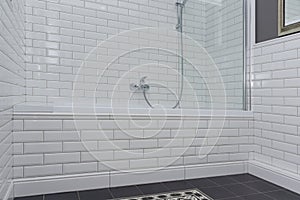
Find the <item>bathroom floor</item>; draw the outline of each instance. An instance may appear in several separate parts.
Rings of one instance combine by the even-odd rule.
[[[241,175],[226,176],[220,177],[198,179],[182,181],[168,182],[145,185],[138,185],[125,187],[105,189],[86,191],[82,191],[67,193],[36,196],[35,197],[17,198],[14,200],[97,200],[114,199],[141,196],[150,196],[155,194],[186,190],[197,189],[216,200],[222,199],[223,200],[300,200],[300,196],[283,188],[248,174],[243,174]]]

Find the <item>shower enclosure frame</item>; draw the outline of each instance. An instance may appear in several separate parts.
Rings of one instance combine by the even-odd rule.
[[[243,23],[244,24],[243,31],[243,59],[244,63],[243,70],[243,110],[246,111],[251,111],[252,109],[252,102],[251,98],[252,94],[251,89],[251,70],[252,62],[251,64],[252,50],[251,51],[252,43],[252,22],[251,18],[253,15],[252,10],[253,2],[250,0],[243,0],[243,18],[244,16]]]
[[[251,111],[252,107],[251,106],[252,102],[251,101],[251,55],[252,57],[251,50],[251,43],[252,45],[251,38],[251,34],[247,34],[252,30],[251,27],[252,23],[251,19],[252,11],[251,6],[252,8],[251,0],[243,0],[243,97],[242,95],[243,101],[243,106],[242,110],[247,111]],[[180,6],[182,10],[184,6],[185,6],[188,1],[189,0],[183,0],[179,1],[179,0],[176,3],[178,10]],[[177,30],[182,32],[183,28],[183,22],[181,18],[179,25],[178,23],[176,27]],[[175,108],[180,104],[180,100],[179,98],[178,103],[174,108]]]

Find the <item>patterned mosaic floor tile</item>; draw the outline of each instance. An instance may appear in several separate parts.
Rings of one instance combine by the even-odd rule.
[[[125,198],[117,199],[120,200],[214,200],[208,196],[202,192],[201,192],[197,190],[186,190],[184,191],[179,191],[175,192],[163,193],[153,195],[149,195],[136,197]]]

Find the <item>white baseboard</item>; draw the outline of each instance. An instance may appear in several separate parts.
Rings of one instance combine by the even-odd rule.
[[[172,167],[157,169],[155,168],[151,169],[126,172],[115,172],[111,173],[110,180],[110,187],[115,187],[133,185],[145,184],[149,183],[162,182],[180,180],[184,180],[184,171],[185,171],[184,167],[180,166],[176,167]]]
[[[161,169],[134,170],[125,172],[99,173],[90,174],[70,175],[50,177],[26,179],[18,179],[14,180],[14,193],[15,197],[19,197],[64,192],[112,187],[124,186],[136,184],[143,184],[168,181],[201,178],[248,173],[256,176],[300,194],[300,175],[291,173],[278,168],[274,167],[255,161],[244,162],[232,162],[185,166],[172,167]]]
[[[249,161],[248,164],[248,173],[249,173],[263,179],[283,187],[299,194],[300,194],[300,175],[277,168],[257,161]]]
[[[109,173],[99,173],[95,174],[88,174],[72,175],[45,177],[41,178],[15,179],[14,182],[14,196],[17,197],[31,196],[45,194],[59,193],[72,191],[87,190],[92,189],[105,188],[109,186]]]
[[[203,165],[191,166],[187,166],[185,172],[185,179],[190,179],[205,178],[210,177],[221,176],[239,174],[247,173],[247,166],[248,162],[246,161],[242,161],[240,162],[234,162],[216,163]]]
[[[4,195],[3,200],[13,200],[13,191],[14,193],[13,189],[14,185],[12,182],[7,188],[7,190],[5,194]]]
[[[56,193],[63,192],[83,190],[96,189],[131,185],[136,184],[143,184],[167,181],[171,181],[195,178],[201,178],[215,176],[228,175],[246,173],[247,162],[231,162],[227,163],[220,163],[208,164],[185,166],[171,167],[160,169],[135,170],[127,172],[123,172],[101,173],[60,176],[40,178],[24,179],[14,179],[14,193],[15,197],[31,196],[35,195]]]

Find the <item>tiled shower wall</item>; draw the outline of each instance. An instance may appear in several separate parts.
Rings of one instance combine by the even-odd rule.
[[[257,146],[254,158],[259,161],[275,167],[278,167],[288,172],[300,174],[300,38],[298,33],[297,35],[289,36],[272,41],[256,44],[254,48],[253,87],[253,108],[255,115],[255,143]]]
[[[25,87],[25,78],[24,43],[24,2],[20,0],[15,1],[3,0],[0,3],[0,56],[1,60],[0,67],[0,141],[0,198],[1,200],[8,197],[11,198],[11,194],[8,193],[12,191],[12,170],[13,160],[12,155],[13,151],[12,144],[12,108],[16,103],[24,102]]]
[[[174,28],[176,23],[176,8],[173,1],[127,1],[123,0],[103,1],[64,1],[28,0],[26,4],[27,60],[27,101],[51,102],[71,102],[72,89],[78,90],[79,96],[90,98],[97,97],[97,104],[108,105],[113,97],[127,103],[130,83],[138,83],[141,77],[148,76],[149,81],[161,81],[163,85],[176,89],[178,85],[177,68],[177,57],[162,49],[172,50],[177,53],[178,43],[177,34]],[[163,88],[155,88],[154,98],[166,101],[173,96]],[[195,28],[202,30],[202,20],[196,22],[193,15],[191,18],[193,26],[191,30]],[[88,56],[86,70],[79,71],[82,61]],[[196,13],[201,15],[201,7],[197,6],[200,10],[192,9]],[[158,96],[159,89],[168,95]],[[145,47],[158,47],[163,50],[144,48]],[[101,72],[112,61],[107,71]],[[160,32],[151,29],[147,27],[156,27]],[[133,31],[122,33],[128,29]],[[204,40],[199,35],[197,39]],[[78,72],[77,83],[75,79]],[[97,84],[99,80],[100,88]],[[72,84],[76,82],[76,87]],[[105,42],[99,45],[101,41]],[[140,103],[144,104],[144,100]]]
[[[125,172],[129,170],[134,170],[158,168],[165,169],[171,167],[185,167],[205,164],[247,161],[253,148],[253,123],[252,116],[244,117],[227,117],[224,121],[224,127],[221,131],[223,124],[222,118],[212,118],[170,117],[162,116],[150,119],[146,116],[130,116],[114,117],[102,115],[96,117],[74,117],[72,114],[68,116],[64,115],[46,114],[39,115],[38,120],[35,115],[16,114],[14,138],[15,148],[15,160],[14,171],[15,178],[22,178],[47,177],[57,175],[74,175],[99,172]]]
[[[138,83],[141,77],[148,76],[148,82],[159,83],[163,86],[152,85],[148,95],[153,104],[160,104],[168,108],[176,102],[176,98],[173,93],[178,94],[180,77],[177,53],[178,53],[178,35],[174,28],[177,22],[175,1],[153,0],[114,0],[108,1],[76,0],[72,1],[60,0],[55,1],[39,0],[26,0],[26,41],[27,79],[26,102],[56,103],[71,103],[72,90],[76,90],[76,96],[86,99],[96,99],[96,103],[108,106],[113,98],[119,106],[127,106],[129,98],[133,106],[146,107],[142,94],[129,92],[129,83]],[[215,4],[209,7],[200,1],[191,0],[186,4],[184,19],[184,31],[186,35],[184,46],[184,54],[196,67],[185,63],[185,77],[184,92],[182,104],[182,108],[209,108],[210,97],[206,83],[215,79],[206,66],[209,59],[206,52],[201,47],[209,49],[215,62],[221,70],[224,80],[228,98],[228,107],[232,109],[242,109],[242,64],[237,61],[241,57],[242,47],[242,14],[241,1],[233,0],[229,3]],[[85,70],[79,70],[82,62],[86,57]],[[219,15],[215,16],[210,12],[218,10]],[[207,29],[207,26],[218,27],[218,31],[212,28]],[[109,68],[103,73],[104,68],[110,63]],[[222,46],[223,51],[214,51]],[[123,32],[127,30],[135,30],[128,32]],[[220,88],[216,86],[209,89]],[[150,49],[144,47],[155,47]],[[165,86],[173,91],[167,90]]]

